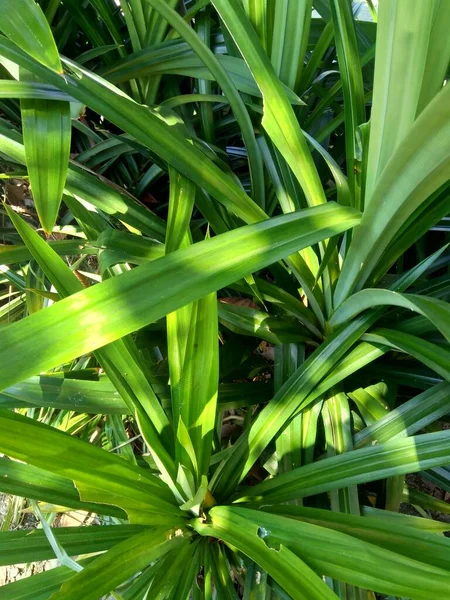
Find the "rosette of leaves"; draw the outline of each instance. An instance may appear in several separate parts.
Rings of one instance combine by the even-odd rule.
[[[23,206],[5,193],[1,250],[0,491],[30,499],[43,525],[38,531],[1,531],[0,560],[3,565],[58,558],[55,569],[3,587],[0,597],[10,599],[253,599],[375,598],[375,594],[423,600],[446,595],[450,582],[447,523],[430,518],[430,512],[449,513],[448,504],[414,485],[419,480],[449,492],[450,436],[445,424],[450,405],[450,292],[448,234],[450,155],[450,93],[448,85],[450,3],[443,0],[383,0],[366,11],[346,0],[226,0],[16,1],[14,8],[1,0],[0,148],[3,179],[24,181],[34,203]],[[54,514],[71,509],[95,514],[98,526],[51,527]],[[400,511],[401,502],[414,505],[407,515]]]

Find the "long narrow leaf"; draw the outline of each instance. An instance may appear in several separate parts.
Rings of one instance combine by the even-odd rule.
[[[383,445],[360,449],[304,466],[259,484],[248,490],[248,494],[240,496],[239,501],[256,501],[262,504],[280,503],[348,485],[371,481],[400,474],[415,472],[434,466],[448,464],[450,451],[450,436],[446,431],[395,440]]]
[[[211,520],[210,524],[197,521],[194,525],[195,529],[202,535],[207,535],[221,539],[242,551],[265,570],[296,600],[323,600],[336,598],[336,596],[326,585],[310,568],[307,564],[298,558],[284,545],[280,546],[276,551],[268,546],[264,539],[267,533],[258,526],[256,521],[245,518],[246,512],[229,507],[217,507],[210,512]],[[251,511],[247,511],[250,517],[253,516]]]
[[[85,569],[63,584],[60,590],[52,596],[52,600],[65,600],[82,596],[86,600],[95,600],[113,590],[119,585],[155,561],[169,553],[180,551],[180,547],[188,542],[184,536],[175,536],[174,531],[160,528],[143,532],[128,539],[116,545],[113,549],[99,557],[89,565]]]
[[[176,252],[76,294],[20,322],[3,329],[1,335],[3,342],[0,351],[0,358],[9,368],[3,370],[0,385],[2,389],[46,369],[51,368],[120,338],[196,299],[201,297],[302,248],[354,226],[359,220],[358,214],[349,209],[329,203],[325,206],[287,215],[235,230]],[[55,344],[49,345],[47,339],[49,327],[55,332]],[[143,293],[146,287],[151,294]],[[135,293],[139,287],[142,293]],[[189,280],[189,288],[184,284]]]
[[[442,90],[420,115],[394,153],[375,188],[369,205],[365,212],[360,226],[356,232],[344,262],[342,272],[336,287],[335,296],[335,305],[339,306],[352,291],[361,289],[380,257],[404,222],[423,201],[448,179],[448,170],[450,162],[450,88],[446,85]]]
[[[375,67],[374,93],[372,113],[366,191],[368,203],[372,201],[372,195],[380,175],[399,144],[415,120],[422,83],[434,9],[434,2],[394,0],[380,3],[377,33],[377,47]]]
[[[246,61],[262,93],[264,113],[262,124],[274,143],[285,158],[302,186],[310,206],[318,205],[325,201],[324,195],[310,151],[291,106],[285,95],[281,82],[276,76],[271,63],[264,51],[253,28],[248,26],[248,20],[243,9],[238,0],[212,0],[214,5]]]

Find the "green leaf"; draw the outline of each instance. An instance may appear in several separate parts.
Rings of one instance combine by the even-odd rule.
[[[308,39],[312,9],[312,1],[299,2],[295,0],[287,0],[287,2],[276,2],[272,27],[273,35],[271,46],[271,60],[275,71],[280,80],[293,90],[297,90],[302,74]]]
[[[324,401],[321,412],[325,435],[327,456],[334,456],[353,450],[350,406],[347,396],[343,393],[337,393]],[[330,502],[331,510],[340,513],[359,514],[360,510],[357,486],[351,486],[330,491]],[[333,581],[333,587],[341,596],[364,598],[364,591],[347,583]]]
[[[62,583],[74,575],[74,571],[69,568],[65,567],[56,567],[47,571],[42,572],[35,575],[6,584],[2,588],[2,593],[4,600],[49,600],[50,596],[53,592],[58,590]]]
[[[267,341],[274,344],[281,344],[305,340],[311,336],[296,320],[287,318],[272,317],[269,313],[252,308],[236,306],[222,302],[220,302],[218,308],[218,314],[220,322],[232,331],[246,335],[250,335]]]
[[[252,425],[244,432],[233,446],[228,455],[216,471],[214,475],[214,492],[219,498],[228,497],[230,492],[246,475],[260,455],[270,442],[282,429],[292,417],[311,403],[310,394],[344,354],[359,339],[361,335],[370,325],[370,317],[353,321],[345,328],[333,335],[314,352],[308,358],[293,374],[276,393],[269,404],[261,411]]]
[[[95,110],[119,126],[141,143],[153,150],[159,156],[233,210],[238,216],[251,223],[265,218],[265,214],[245,193],[232,177],[223,172],[187,139],[185,130],[174,113],[167,114],[162,109],[156,110],[138,104],[120,90],[103,79],[69,60],[65,60],[66,72],[64,81],[50,70],[44,68],[3,37],[0,41],[1,53],[40,78],[71,94],[76,99]]]
[[[154,7],[167,22],[179,32],[181,36],[185,39],[211,72],[222,89],[230,104],[236,119],[240,126],[242,135],[247,151],[252,187],[252,196],[259,206],[264,206],[264,186],[262,161],[255,137],[251,120],[244,103],[227,72],[222,66],[213,53],[197,34],[167,2],[162,0],[144,0]]]
[[[249,501],[267,504],[279,503],[351,485],[385,478],[396,475],[409,473],[448,463],[450,454],[450,435],[445,431],[394,440],[383,445],[359,449],[304,466],[261,483],[248,489],[248,493],[239,495],[236,501]]]
[[[219,367],[217,317],[217,303],[216,294],[212,293],[167,315],[168,349],[173,418],[176,426],[176,450],[177,460],[183,465],[191,464],[194,470],[197,487],[208,472],[216,411]],[[181,176],[172,169],[170,173],[171,182],[166,247],[166,254],[191,244],[189,226],[197,187],[185,177]],[[192,454],[188,451],[192,446]]]
[[[21,100],[21,107],[22,125],[26,162],[35,205],[40,221],[45,232],[50,234],[56,221],[66,180],[70,152],[71,134],[70,103],[50,100]],[[23,76],[21,70],[21,79],[33,77],[27,74]]]
[[[352,210],[329,203],[323,206],[279,217],[229,232],[186,248],[82,291],[28,318],[4,328],[1,332],[3,342],[0,352],[0,359],[9,367],[1,372],[0,389],[4,388],[46,369],[51,368],[120,338],[190,302],[231,283],[302,248],[334,235],[355,225],[360,217]],[[54,344],[48,345],[49,327],[54,335]],[[139,286],[141,294],[134,293]],[[146,288],[149,294],[143,292]]]
[[[144,438],[148,444],[166,479],[169,483],[175,476],[175,467],[168,450],[169,444],[169,421],[150,385],[146,375],[146,371],[133,340],[127,337],[97,351],[97,358],[127,404],[131,413],[136,415],[140,422]],[[81,284],[69,268],[33,230],[17,215],[7,208],[11,220],[34,256],[63,298],[84,289]]]
[[[321,577],[325,575],[367,589],[398,596],[405,596],[414,600],[427,600],[430,596],[430,585],[434,587],[434,594],[443,594],[449,581],[448,571],[405,556],[332,529],[260,511],[237,507],[221,507],[210,510],[211,525],[195,525],[197,530],[202,529],[250,554],[251,532],[256,531],[260,540],[271,557],[268,565],[262,560],[264,553],[258,551],[262,544],[252,544],[252,559],[268,572],[294,599],[314,598],[314,589],[304,588],[313,582],[312,572],[303,573],[302,581],[297,583],[296,589],[287,582],[276,578],[282,567],[275,568],[275,561],[285,558],[285,569],[294,567],[296,556]],[[321,588],[318,598],[335,597],[329,588]],[[290,573],[290,581],[295,584],[294,573]]]
[[[444,382],[434,386],[404,403],[388,413],[380,419],[356,434],[354,440],[356,448],[361,447],[374,442],[381,443],[387,442],[395,437],[405,437],[417,433],[449,412],[450,400],[450,383]]]
[[[338,456],[346,452],[352,451],[353,447],[350,424],[351,422],[351,416],[348,398],[342,393],[332,396],[324,402],[322,413],[323,422],[324,426],[327,451],[327,457]],[[359,514],[359,504],[357,486],[349,486],[341,489],[331,491],[331,509],[338,512],[355,514]]]
[[[43,100],[51,100],[70,101],[71,97],[53,86],[48,85],[34,81],[0,80],[0,97],[5,98],[36,99]]]
[[[270,19],[273,15],[274,7],[268,6],[266,0],[244,0],[243,3],[244,9],[251,24],[257,33],[262,46],[267,53],[269,53],[272,44],[273,28],[273,23],[271,23]]]
[[[324,193],[310,152],[293,110],[286,96],[282,84],[276,75],[270,60],[262,47],[255,31],[250,25],[242,7],[238,0],[212,0],[212,2],[237,45],[244,59],[248,65],[263,96],[263,105],[264,113],[262,125],[288,163],[304,190],[309,206],[319,205],[325,201]]]
[[[36,467],[11,460],[5,457],[0,457],[0,490],[4,493],[44,501],[51,504],[66,507],[102,514],[106,514],[126,519],[125,513],[113,506],[89,503],[81,501],[77,490],[71,480]]]
[[[173,169],[169,169],[170,182],[171,186],[170,192],[168,221],[166,233],[165,248],[166,255],[190,243],[189,238],[190,233],[189,226],[193,211],[196,192],[196,186],[187,178],[179,174]]]
[[[397,519],[394,528],[391,521],[387,518],[372,516],[349,515],[342,513],[313,508],[287,506],[267,507],[268,512],[300,520],[300,521],[314,524],[347,534],[390,551],[442,569],[449,570],[448,548],[450,544],[448,538],[407,526],[408,521],[402,523],[402,519]],[[419,520],[416,516],[412,518]]]
[[[74,600],[81,597],[86,600],[95,600],[113,590],[119,585],[152,563],[169,553],[179,552],[182,546],[189,543],[187,537],[180,535],[174,535],[174,531],[161,528],[142,532],[118,544],[108,552],[98,558],[62,585],[59,591],[51,596],[51,600]]]
[[[193,523],[195,530],[202,535],[218,538],[237,548],[252,559],[271,575],[295,600],[332,599],[337,597],[305,562],[296,557],[284,544],[275,549],[270,547],[265,540],[267,533],[259,527],[253,511],[241,510],[234,507],[223,507],[215,507],[209,512],[211,523],[204,523],[199,520]]]
[[[80,527],[54,528],[54,534],[69,555],[73,556],[100,552],[106,550],[119,543],[142,532],[143,527],[134,525],[122,525],[118,526]],[[56,558],[43,529],[25,530],[0,532],[0,565],[7,565],[46,560]],[[154,530],[146,530],[147,536]]]
[[[113,215],[143,232],[161,241],[165,238],[165,223],[141,205],[129,194],[119,187],[112,184],[103,178],[99,179],[93,172],[71,161],[69,165],[66,182],[67,190],[77,198],[88,202],[108,214]],[[14,161],[20,164],[26,164],[25,153],[20,136],[0,123],[0,150]]]
[[[231,576],[229,563],[222,548],[218,547],[206,551],[210,554],[210,559],[209,561],[213,578],[215,591],[217,596],[217,600],[238,600],[238,598]]]
[[[371,203],[374,199],[375,187],[384,169],[402,140],[409,131],[415,119],[422,86],[435,2],[422,2],[406,3],[399,0],[380,3],[378,20],[374,86],[367,174],[366,202]]]
[[[328,48],[333,38],[334,32],[332,21],[329,21],[321,32],[312,50],[302,76],[299,87],[301,92],[308,88],[312,81],[315,73],[321,62],[324,54]]]
[[[365,105],[363,80],[351,3],[346,0],[331,0],[330,5],[332,16],[338,61],[340,70],[342,87],[344,98],[346,161],[352,205],[360,210],[362,205],[360,185],[356,176],[357,146],[357,129],[365,120]]]
[[[6,408],[49,407],[89,414],[129,414],[130,409],[121,398],[119,393],[107,376],[102,375],[95,381],[64,378],[64,373],[55,373],[31,378],[7,388],[0,396],[0,406]],[[218,411],[229,410],[268,401],[272,395],[271,386],[265,383],[253,383],[224,383],[219,385],[219,396]],[[169,387],[157,380],[151,380],[152,387],[160,400],[164,409],[169,409],[170,392]]]
[[[127,263],[135,265],[139,265],[163,256],[165,251],[164,245],[153,239],[135,235],[126,232],[113,229],[107,229],[101,233],[96,242],[90,244],[99,249],[99,262],[100,270],[103,274],[110,268],[116,265]]]
[[[418,106],[418,113],[420,113],[433,98],[442,86],[444,81],[450,59],[450,40],[444,33],[446,25],[450,20],[450,5],[444,0],[435,0],[432,26],[430,31],[428,48]]]
[[[448,503],[433,496],[412,488],[407,488],[405,485],[403,492],[403,501],[413,505],[422,507],[427,510],[435,511],[444,514],[449,514],[449,510]],[[448,475],[445,468],[438,468],[423,472],[422,476],[445,489],[447,485]],[[441,476],[442,471],[447,476]]]
[[[214,120],[213,107],[208,103],[204,105],[203,101],[200,105],[200,118],[202,126],[202,138],[207,142],[211,144],[215,142],[216,136]],[[195,30],[202,41],[209,47],[211,46],[211,28],[212,24],[209,10],[205,10],[199,12],[195,20]],[[204,79],[198,78],[198,89],[200,98],[204,95],[211,95],[213,87],[211,82]]]
[[[414,294],[400,294],[394,291],[374,289],[366,289],[353,295],[342,304],[332,316],[329,322],[330,327],[336,328],[342,326],[363,311],[376,306],[397,306],[408,310],[417,312],[427,318],[442,334],[450,342],[450,305],[443,301]]]
[[[389,387],[381,381],[379,384],[375,384],[364,388],[360,388],[348,393],[349,398],[354,401],[362,418],[367,425],[370,425],[387,415],[389,412],[388,398],[385,397],[389,395]]]
[[[337,191],[337,201],[341,204],[350,206],[351,204],[350,189],[347,180],[338,164],[324,147],[305,131],[304,134],[308,142],[322,157],[326,163],[332,175],[336,185]],[[325,256],[322,262],[325,260]]]
[[[134,466],[118,456],[45,425],[7,410],[0,409],[0,430],[2,434],[0,444],[1,451],[9,456],[74,481],[83,500],[91,502],[109,503],[124,508],[135,522],[141,522],[150,517],[153,523],[176,521],[180,512],[173,504],[173,497],[166,485],[145,470]],[[34,446],[27,446],[20,442],[24,439],[32,439],[39,448],[39,453],[35,452]]]
[[[381,277],[399,257],[428,231],[448,214],[448,206],[449,196],[448,189],[450,182],[448,182],[435,192],[410,215],[404,223],[396,236],[385,251],[383,255],[379,260],[370,277],[370,284],[379,281]]]
[[[156,46],[149,47],[130,55],[115,65],[107,68],[102,74],[108,81],[118,84],[140,76],[177,75],[203,79],[209,81],[215,81],[216,79],[212,72],[198,55],[193,54],[186,42],[179,40],[167,40]],[[243,59],[233,56],[217,54],[216,58],[221,68],[225,70],[233,85],[238,91],[256,97],[261,97],[261,92],[254,80],[252,74]],[[294,105],[300,105],[304,104],[296,94],[286,86],[282,86],[290,103]],[[214,99],[223,102],[227,101],[225,96],[216,95]],[[171,106],[173,99],[167,99],[161,104]],[[203,101],[208,101],[208,96],[199,93]],[[179,99],[188,100],[190,95],[184,94]]]
[[[428,531],[436,533],[441,533],[448,530],[448,525],[444,522],[437,521],[426,517],[419,517],[407,515],[403,513],[393,512],[382,509],[379,509],[367,506],[361,506],[361,516],[376,517],[377,519],[408,527],[422,531]]]
[[[335,306],[339,306],[350,294],[353,290],[359,291],[367,280],[382,254],[405,221],[422,202],[448,179],[448,170],[450,163],[450,88],[446,85],[442,90],[420,115],[394,153],[379,179],[369,204],[365,211],[360,226],[356,231],[343,265],[342,271],[335,290]]]
[[[419,337],[400,331],[388,329],[378,329],[363,336],[364,341],[369,341],[378,344],[390,346],[390,347],[407,353],[417,359],[443,377],[450,381],[450,351],[445,347],[441,347]]]
[[[71,120],[69,103],[49,100],[21,100],[22,124],[27,165],[37,212],[45,231],[50,232],[56,219],[66,178],[70,149]],[[1,28],[9,38],[37,60],[58,73],[62,73],[62,67],[57,48],[49,25],[40,7],[34,1],[19,0],[15,6],[17,12],[15,17],[11,12],[8,2],[0,1]],[[36,79],[31,75],[21,70],[20,79],[26,81]]]
[[[297,415],[283,430],[276,440],[276,450],[278,465],[278,472],[288,471],[299,466],[302,462],[302,449],[304,449],[304,441],[302,438],[302,415]],[[298,364],[304,360],[304,347],[291,343],[276,345],[274,349],[274,385],[275,391],[278,391],[289,377],[297,370]]]
[[[10,208],[6,206],[6,210],[9,217],[18,232],[24,241],[30,253],[40,264],[49,278],[56,286],[57,292],[64,297],[75,293],[83,289],[82,285],[75,275],[65,263],[29,225]]]
[[[321,338],[321,334],[317,327],[317,322],[312,312],[298,299],[282,288],[267,281],[262,278],[256,277],[255,282],[264,301],[271,303],[281,308],[288,314],[293,316],[301,322],[311,333],[314,337]],[[234,283],[231,287],[241,292],[250,293],[249,288],[239,283]]]
[[[63,240],[59,241],[52,241],[48,242],[49,246],[60,256],[74,256],[82,254],[91,255],[97,253],[97,248],[89,246],[85,240]],[[9,265],[28,261],[33,257],[26,245],[0,245],[0,264]]]
[[[15,44],[21,47],[35,59],[58,73],[62,73],[61,63],[56,45],[49,25],[42,10],[38,4],[32,0],[17,0],[14,5],[15,11],[11,11],[11,3],[7,0],[0,0],[0,7],[1,29]]]
[[[166,599],[187,598],[194,579],[198,571],[190,573],[190,571],[198,569],[197,558],[200,539],[194,541],[186,541],[177,547],[175,551],[171,551],[161,558],[156,564],[156,571],[151,583],[151,591],[152,597],[158,600]],[[187,586],[187,591],[183,593],[183,586]]]
[[[191,316],[183,368],[179,384],[181,389],[182,408],[179,415],[188,428],[198,462],[198,479],[208,472],[215,421],[218,389],[219,361],[219,345],[217,323],[217,305],[216,294],[212,293],[194,303]]]

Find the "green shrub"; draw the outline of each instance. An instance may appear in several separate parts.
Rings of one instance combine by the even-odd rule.
[[[442,425],[450,410],[450,289],[449,264],[450,86],[443,85],[450,57],[450,2],[439,0],[380,0],[380,6],[346,0],[119,0],[41,0],[0,0],[0,149],[6,201],[2,213],[0,344],[0,491],[29,499],[42,524],[38,530],[0,532],[0,562],[4,565],[58,558],[57,568],[3,587],[1,599],[173,599],[375,599],[375,593],[421,600],[446,597],[450,588],[449,539],[441,535],[449,525],[431,519],[429,511],[450,512],[448,505],[416,487],[424,479],[450,492],[450,432]],[[95,514],[94,526],[52,527],[55,515],[69,509]],[[401,502],[416,506],[407,514],[399,512]],[[421,480],[404,477],[420,471]]]

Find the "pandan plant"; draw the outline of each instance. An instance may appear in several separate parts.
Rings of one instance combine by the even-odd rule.
[[[450,587],[449,505],[432,491],[450,492],[450,347],[449,269],[450,85],[445,85],[450,53],[450,1],[444,0],[184,0],[0,0],[0,153],[5,202],[2,209],[0,368],[0,492],[23,497],[40,522],[34,530],[0,531],[0,558],[3,565],[56,559],[52,569],[2,587],[1,600],[146,600],[296,600],[402,598],[425,600],[448,597]],[[82,510],[90,525],[57,528],[57,514]]]

